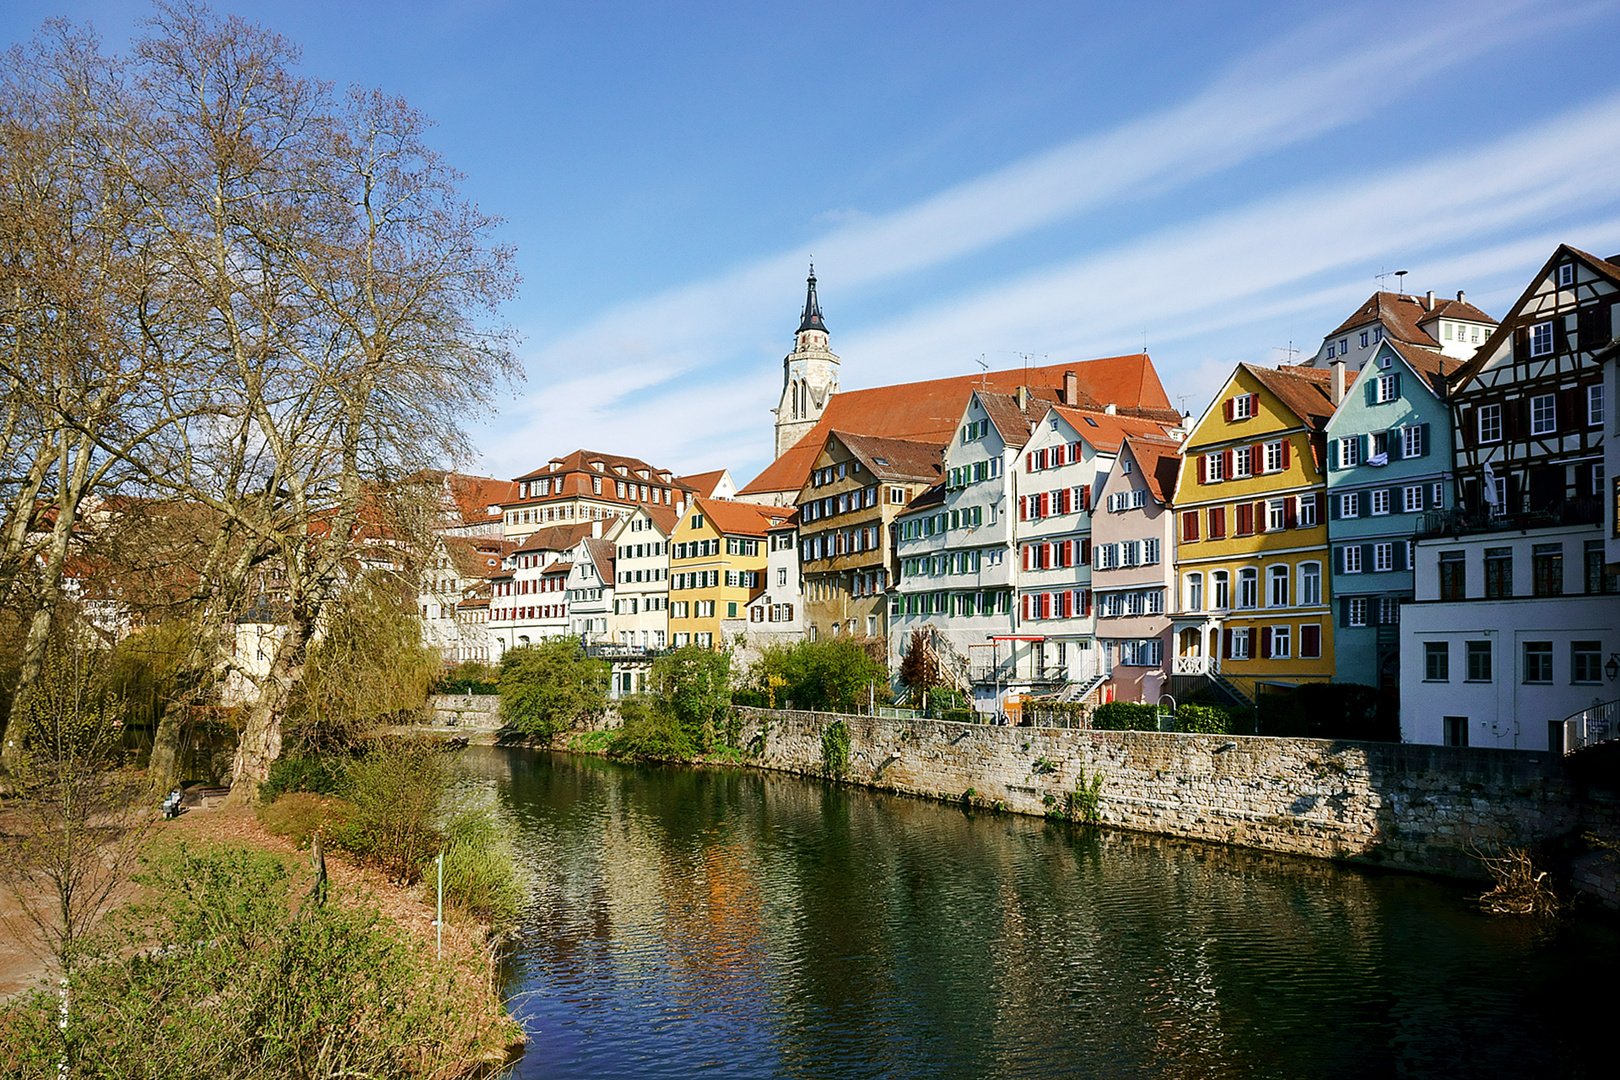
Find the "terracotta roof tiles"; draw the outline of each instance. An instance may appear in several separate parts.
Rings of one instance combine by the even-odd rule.
[[[923,480],[931,483],[942,475],[942,447],[935,443],[861,435],[835,430],[828,438],[836,438],[880,480]]]
[[[762,538],[769,529],[786,520],[791,515],[786,509],[736,501],[698,498],[694,502],[694,509],[704,514],[706,519],[723,535],[757,536]]]
[[[1163,439],[1170,438],[1166,429],[1180,426],[1140,418],[1111,415],[1096,410],[1074,409],[1055,405],[1055,411],[1080,432],[1085,440],[1098,450],[1117,452],[1127,437],[1146,436]]]

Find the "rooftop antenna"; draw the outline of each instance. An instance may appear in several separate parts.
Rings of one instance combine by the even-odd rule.
[[[1395,275],[1398,280],[1398,284],[1397,288],[1400,293],[1404,294],[1404,277],[1410,272],[1404,269],[1395,271]]]
[[[989,365],[983,353],[981,357],[974,360],[977,365],[981,367],[981,389],[987,389],[987,381]]]
[[[1142,352],[1145,356],[1147,352],[1147,328],[1144,326],[1142,333]]]
[[[1381,265],[1380,272],[1375,277],[1378,283],[1380,292],[1385,291],[1385,280],[1390,273]]]
[[[1284,362],[1285,365],[1292,366],[1295,357],[1299,354],[1300,350],[1294,347],[1291,338],[1285,347],[1273,347],[1274,350],[1283,352],[1285,357]]]

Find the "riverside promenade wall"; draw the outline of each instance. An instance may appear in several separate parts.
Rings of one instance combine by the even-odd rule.
[[[1483,874],[1474,852],[1501,845],[1528,846],[1586,828],[1613,835],[1620,826],[1620,793],[1576,780],[1555,755],[1474,748],[1331,740],[993,726],[739,707],[742,740],[761,767],[803,774],[823,775],[822,732],[834,721],[843,720],[851,738],[846,780],[864,786],[956,802],[971,790],[969,802],[1037,816],[1062,807],[1082,776],[1101,774],[1100,821],[1113,827],[1282,852],[1469,877]]]

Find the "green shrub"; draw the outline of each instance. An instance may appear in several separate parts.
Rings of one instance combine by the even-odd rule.
[[[680,722],[658,700],[626,699],[620,702],[619,709],[623,724],[606,748],[608,757],[624,760],[648,760],[681,761],[689,760],[695,755],[695,748]]]
[[[1156,707],[1152,705],[1115,701],[1098,706],[1092,713],[1092,728],[1103,730],[1158,730],[1158,716]]]
[[[828,775],[841,779],[848,770],[851,743],[848,728],[843,720],[836,720],[825,727],[822,732],[822,749],[823,767]]]
[[[447,969],[420,958],[421,947],[372,911],[354,911],[340,904],[294,906],[286,867],[274,856],[230,848],[193,852],[182,848],[154,862],[145,879],[152,896],[129,948],[110,950],[101,962],[81,966],[70,987],[71,1010],[62,1025],[57,995],[40,991],[0,1005],[0,1075],[41,1080],[60,1076],[200,1078],[228,1073],[239,1078],[362,1076],[381,1078],[464,1075],[480,1053],[477,1021],[463,1015],[468,992]]]
[[[364,756],[349,764],[342,796],[354,807],[343,828],[333,836],[334,843],[372,862],[391,877],[410,884],[419,879],[425,861],[439,851],[441,836],[435,826],[435,814],[448,786],[447,756],[433,745],[402,740],[381,740]]]
[[[506,726],[525,735],[545,740],[605,710],[610,665],[603,661],[588,659],[574,639],[560,639],[510,650],[502,657],[499,676],[500,714]]]
[[[1189,703],[1181,705],[1176,712],[1176,729],[1181,732],[1222,735],[1234,733],[1233,718],[1228,710],[1215,706]]]
[[[344,759],[324,756],[283,756],[271,764],[265,781],[258,786],[258,797],[261,802],[272,802],[286,792],[306,792],[321,795],[337,794],[344,784]]]
[[[314,832],[319,828],[326,842],[334,843],[345,833],[352,815],[352,805],[333,798],[302,791],[284,794],[273,802],[259,804],[258,815],[261,824],[271,833],[287,838],[300,848],[307,848]]]
[[[719,730],[730,710],[731,698],[731,654],[695,646],[686,646],[657,659],[651,668],[651,683],[657,690],[662,710],[678,722],[686,740],[698,753],[707,753],[715,747]]]
[[[469,660],[443,672],[431,687],[431,693],[445,695],[463,695],[470,694],[493,695],[498,693],[498,668],[483,662]]]
[[[866,644],[851,638],[836,638],[831,640],[768,646],[749,674],[750,685],[762,695],[773,696],[778,706],[817,711],[852,712],[867,705],[871,686],[882,688],[887,699],[888,672],[885,666],[873,658]]]
[[[465,809],[451,819],[445,829],[443,878],[446,903],[495,925],[507,925],[516,920],[525,896],[517,876],[510,832],[490,809]]]

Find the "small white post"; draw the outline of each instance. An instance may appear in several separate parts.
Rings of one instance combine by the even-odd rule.
[[[437,958],[442,960],[443,914],[443,852],[437,856],[437,917],[436,921],[437,935]]]

